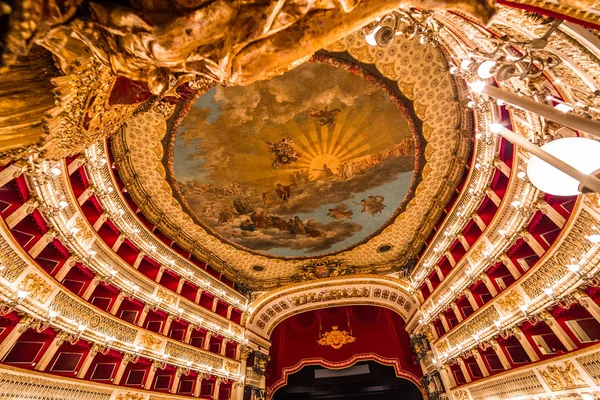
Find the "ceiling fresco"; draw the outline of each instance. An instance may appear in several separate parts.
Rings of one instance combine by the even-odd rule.
[[[415,167],[408,193],[390,197],[383,192],[362,193],[368,190],[359,188],[349,192],[355,198],[331,203],[319,216],[324,223],[337,221],[353,223],[367,220],[360,233],[365,235],[363,239],[354,235],[348,242],[310,253],[290,248],[252,249],[222,235],[202,217],[202,207],[194,209],[180,188],[187,180],[214,179],[214,186],[225,180],[248,184],[260,192],[255,207],[265,209],[262,192],[270,190],[271,206],[285,203],[276,192],[277,183],[291,187],[291,167],[299,166],[310,158],[301,147],[304,135],[295,135],[280,121],[281,129],[260,129],[265,139],[252,141],[239,129],[235,129],[245,140],[227,139],[227,148],[216,161],[228,162],[240,153],[259,154],[262,171],[271,173],[266,183],[247,179],[245,169],[261,171],[256,165],[238,169],[234,176],[222,168],[218,175],[209,176],[208,162],[196,157],[202,136],[181,147],[190,151],[182,157],[174,155],[186,141],[182,137],[198,107],[208,116],[197,117],[196,124],[217,121],[210,107],[202,102],[216,95],[235,88],[198,88],[203,93],[177,108],[153,108],[136,116],[124,128],[111,138],[110,147],[117,171],[126,184],[127,189],[144,216],[167,236],[201,260],[208,260],[213,267],[254,287],[272,287],[287,282],[301,272],[306,265],[334,260],[355,268],[353,273],[389,273],[403,263],[406,255],[417,251],[431,230],[450,197],[454,194],[468,156],[471,127],[469,118],[464,117],[443,54],[434,46],[422,46],[418,40],[397,38],[389,48],[383,49],[368,46],[357,32],[314,58],[318,67],[328,68],[346,79],[337,95],[345,95],[349,90],[344,84],[351,78],[357,78],[367,92],[362,97],[380,95],[391,111],[386,116],[409,128],[406,135],[383,144],[373,154],[411,137],[414,125],[418,140],[413,140]],[[331,111],[337,108],[334,128],[326,128],[331,133],[343,120],[343,107],[354,113],[357,106],[347,106],[340,100],[334,104],[331,97],[325,101],[307,100],[297,118],[312,123],[318,136],[321,131],[318,119],[307,115],[313,109]],[[291,135],[294,140],[292,147],[300,156],[293,164],[273,167],[275,156],[266,142],[277,143]],[[248,112],[242,116],[270,116],[264,126],[275,124],[270,120],[280,113],[277,101],[262,109],[255,106],[257,99],[255,92],[248,99],[250,105],[241,107]],[[383,211],[373,216],[357,204],[370,196],[383,196]],[[327,215],[339,203],[347,203],[353,217],[335,219]],[[205,124],[212,132],[210,149],[216,149],[227,135],[223,126],[217,129]],[[193,164],[188,179],[175,165],[179,159]],[[270,86],[293,74],[293,70],[263,83]],[[370,129],[369,142],[375,142],[379,132]],[[295,86],[295,92],[307,93],[306,85]],[[317,80],[325,89],[332,78]],[[299,196],[292,188],[288,202]],[[276,256],[275,251],[284,251],[292,256]],[[338,176],[338,169],[324,162]],[[359,127],[361,131],[370,128],[364,124]]]
[[[278,257],[302,257],[326,254],[351,247],[367,239],[384,227],[401,211],[414,180],[415,165],[414,124],[402,101],[365,78],[365,71],[357,74],[344,63],[329,64],[312,62],[304,64],[281,76],[242,87],[213,86],[184,108],[182,122],[171,137],[173,181],[182,201],[195,220],[220,238],[246,249]]]

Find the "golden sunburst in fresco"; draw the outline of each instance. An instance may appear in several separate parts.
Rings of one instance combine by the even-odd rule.
[[[414,128],[400,101],[370,81],[345,69],[318,63],[307,63],[279,77],[243,87],[214,87],[199,96],[192,104],[171,138],[171,173],[180,199],[196,221],[220,238],[246,249],[277,257],[309,257],[341,251],[367,239],[393,219],[414,182],[415,162]]]

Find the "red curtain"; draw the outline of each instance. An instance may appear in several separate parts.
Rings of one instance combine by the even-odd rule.
[[[267,386],[270,394],[286,383],[288,374],[298,371],[305,365],[317,364],[333,368],[344,368],[362,360],[373,360],[395,367],[397,375],[411,380],[418,385],[422,372],[410,349],[409,336],[404,327],[404,320],[392,310],[371,306],[349,306],[323,309],[299,314],[286,319],[275,328],[272,335],[271,360],[267,381]],[[340,331],[348,331],[356,340],[337,349],[317,343],[321,334],[332,331],[332,326],[337,326]]]

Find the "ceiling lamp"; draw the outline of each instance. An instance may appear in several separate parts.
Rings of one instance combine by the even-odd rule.
[[[394,40],[395,36],[403,36],[404,38],[411,39],[418,36],[421,44],[431,43],[435,45],[438,41],[438,36],[439,26],[433,17],[433,12],[414,8],[406,9],[400,8],[365,26],[362,31],[365,36],[365,41],[371,46],[387,47]]]
[[[597,175],[600,171],[600,158],[596,156],[600,153],[600,142],[582,137],[564,138],[555,140],[539,147],[520,135],[513,132],[499,124],[491,124],[490,130],[532,154],[527,167],[527,174],[530,181],[534,186],[542,191],[553,195],[566,196],[589,192],[600,192],[600,180]]]
[[[493,77],[500,82],[514,77],[527,79],[540,76],[545,70],[557,66],[560,62],[560,58],[546,50],[549,38],[558,28],[563,20],[554,20],[543,36],[526,41],[517,41],[507,35],[500,37],[482,37],[477,39],[490,42],[492,49],[488,51],[477,48],[470,53],[469,57],[471,71],[476,73],[482,79],[489,79]]]
[[[578,137],[572,137],[554,140],[542,146],[541,150],[546,152],[565,162],[574,168],[585,174],[592,174],[600,172],[600,142],[594,140]],[[534,156],[529,161],[527,168],[527,174],[532,184],[544,192],[563,196],[576,195],[586,191],[586,187],[581,185],[579,181],[568,175],[539,158]]]

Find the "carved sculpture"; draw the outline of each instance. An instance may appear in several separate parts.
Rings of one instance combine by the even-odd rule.
[[[540,370],[540,373],[552,391],[556,391],[575,388],[577,387],[586,386],[580,374],[571,361],[565,361],[564,366],[556,365],[552,365]]]
[[[275,0],[265,1],[151,0],[147,1],[131,0],[124,6],[102,1],[91,1],[24,0],[5,10],[10,16],[2,58],[3,65],[11,65],[19,55],[25,55],[33,43],[40,44],[62,59],[71,60],[91,52],[116,74],[137,81],[147,82],[153,94],[161,93],[168,88],[169,76],[174,75],[184,79],[199,75],[227,84],[244,85],[285,71],[307,56],[406,2],[401,0],[374,0],[370,1],[350,0]],[[494,12],[494,0],[419,0],[410,3],[421,8],[457,10],[470,13],[486,23]]]
[[[47,299],[52,289],[52,287],[40,276],[34,273],[30,273],[23,279],[19,285],[19,289],[30,293],[32,297],[36,298],[39,302],[45,302]]]

